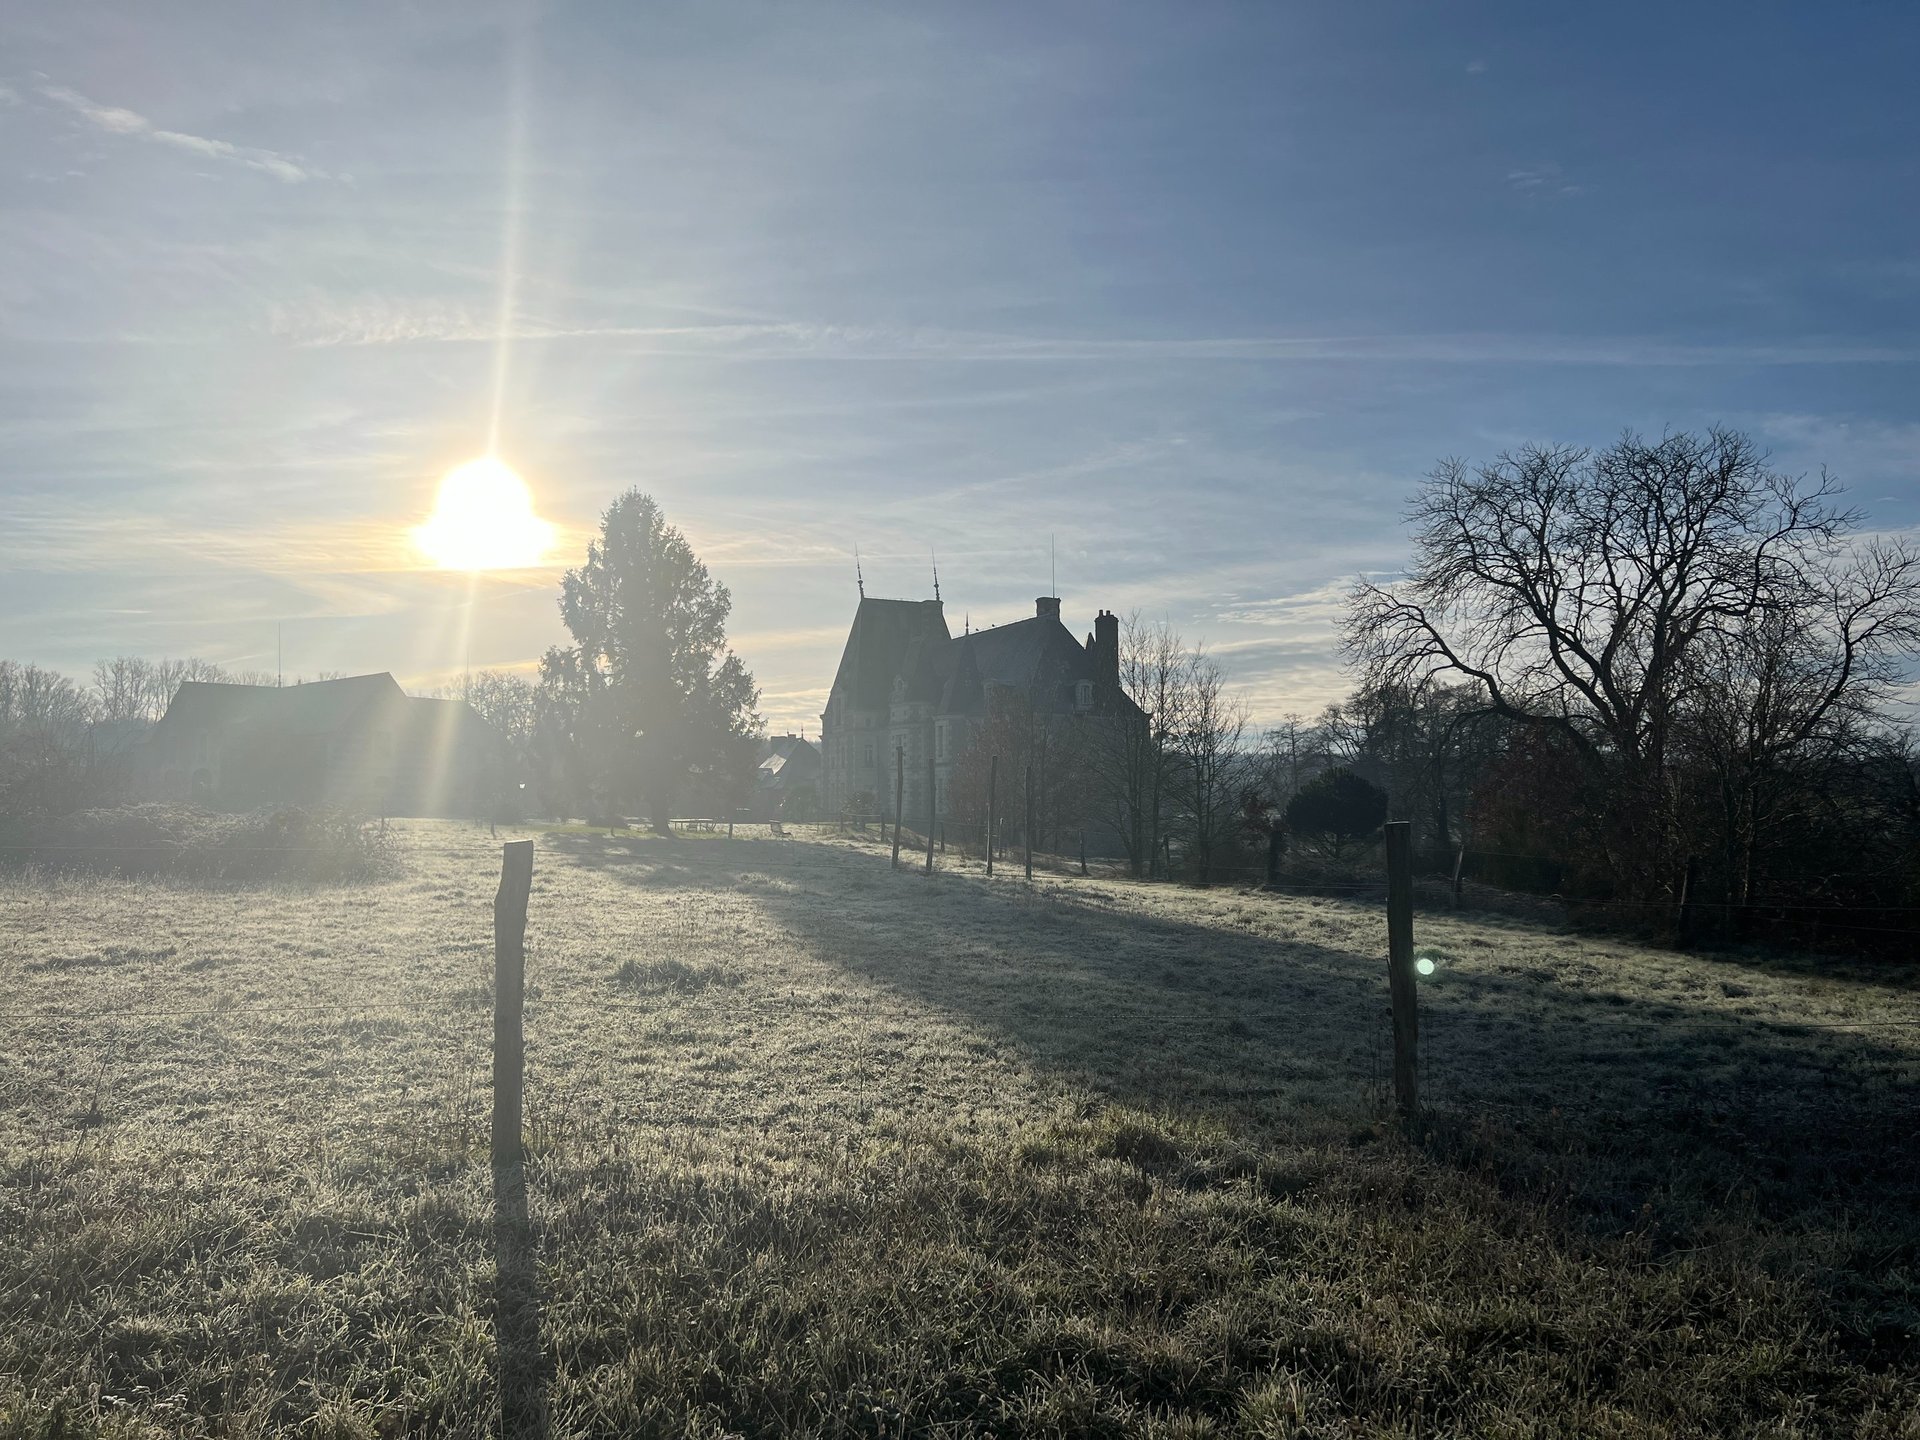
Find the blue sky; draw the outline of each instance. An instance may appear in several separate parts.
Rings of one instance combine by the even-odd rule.
[[[1344,688],[1331,633],[1343,584],[1404,563],[1404,501],[1436,458],[1722,422],[1751,430],[1792,470],[1833,469],[1876,530],[1920,527],[1920,11],[1908,6],[704,4],[675,5],[59,6],[0,21],[0,654],[82,671],[102,654],[190,654],[270,670],[280,624],[290,671],[389,669],[421,686],[474,667],[525,664],[558,638],[557,569],[468,580],[425,568],[406,542],[445,470],[498,442],[576,558],[601,507],[630,485],[653,492],[736,597],[732,631],[773,724],[814,726],[852,607],[856,541],[871,594],[926,595],[933,550],[955,624],[1019,619],[1047,589],[1051,536],[1069,624],[1135,608],[1209,641],[1264,720],[1316,708]]]

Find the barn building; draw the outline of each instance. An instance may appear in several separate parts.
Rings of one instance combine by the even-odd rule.
[[[474,817],[498,807],[510,778],[506,747],[497,732],[463,701],[409,697],[388,673],[378,673],[281,687],[209,682],[182,683],[147,744],[147,764],[159,795],[225,809],[244,809],[267,804],[325,805],[367,814]]]

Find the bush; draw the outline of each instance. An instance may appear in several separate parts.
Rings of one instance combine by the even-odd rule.
[[[150,803],[87,811],[7,826],[4,852],[12,862],[131,875],[168,874],[204,881],[243,882],[276,879],[347,882],[380,878],[397,870],[397,852],[389,837],[361,818],[333,810],[281,807],[240,814],[213,813],[185,806]]]
[[[1386,793],[1351,770],[1340,766],[1322,773],[1296,793],[1287,804],[1285,818],[1289,831],[1326,850],[1335,859],[1341,858],[1348,846],[1371,838],[1386,820],[1389,803]]]

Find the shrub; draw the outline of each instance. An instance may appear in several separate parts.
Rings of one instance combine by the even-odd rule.
[[[378,878],[397,870],[397,853],[388,835],[359,817],[333,810],[281,807],[240,814],[219,814],[179,805],[150,803],[83,811],[65,816],[20,822],[6,828],[4,853],[15,862],[131,875],[168,874],[204,881],[241,882],[280,879],[347,882]]]
[[[1341,858],[1348,846],[1370,839],[1386,820],[1389,800],[1385,792],[1347,768],[1339,767],[1322,773],[1298,791],[1287,804],[1285,818],[1289,831],[1329,852],[1336,859]]]

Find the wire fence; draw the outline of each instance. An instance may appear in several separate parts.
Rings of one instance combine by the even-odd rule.
[[[119,1028],[140,1022],[197,1019],[267,1025],[326,1019],[330,1028],[378,1023],[401,1035],[433,1031],[457,1038],[462,1048],[484,1047],[486,1028],[476,988],[439,985],[379,996],[350,990],[291,1002],[265,1003],[246,998],[201,1004],[172,1004],[157,996],[96,1004],[22,1003],[0,1004],[0,1023],[21,1034],[49,1026],[100,1033],[108,1043],[120,1044]],[[1518,1106],[1489,1092],[1500,1068],[1490,1027],[1436,991],[1422,1004],[1422,1088],[1433,1103],[1538,1115],[1538,1107]],[[1831,1034],[1893,1037],[1920,1030],[1920,1013],[1838,1019],[1801,1019],[1785,1013],[1735,1014],[1648,1002],[1633,1012],[1638,1022],[1693,1036],[1715,1030],[1770,1044]],[[754,867],[817,872],[819,885],[830,885],[864,854],[878,861],[879,848],[816,843],[837,838],[836,827],[784,827],[786,834],[737,822],[731,849],[716,837],[715,859],[751,858]],[[1285,1039],[1203,991],[1176,1003],[1160,1002],[1116,1022],[1175,1044],[1217,1042],[1224,1029],[1245,1050],[1269,1046],[1284,1054]],[[549,1015],[589,1008],[593,1014],[655,1014],[663,1008],[659,997],[581,992],[577,986],[544,991],[538,969],[526,1010],[536,1031]],[[409,836],[406,853],[419,860],[472,862],[474,869],[460,877],[471,895],[492,884],[499,851],[479,830],[456,839]],[[1047,884],[1026,892],[1018,863],[1000,868],[1004,899],[1066,905],[1076,903],[1077,867],[1054,855],[1055,864],[1038,872]],[[542,848],[553,856],[626,850],[638,860],[681,854],[574,828],[545,831]],[[1263,887],[1268,892],[1372,909],[1381,884],[1357,882]],[[1238,1085],[1206,1089],[1215,1098],[1257,1099],[1286,1092],[1286,1086]],[[984,874],[981,860],[935,853],[942,874]],[[639,949],[672,952],[677,937],[659,932],[634,936]],[[90,850],[112,855],[127,847],[61,847],[62,854]],[[726,1019],[725,995],[715,995],[710,1018]],[[1452,960],[1439,984],[1472,969]],[[697,934],[702,918],[686,911],[687,934]],[[691,1005],[687,993],[676,992],[671,1003],[683,1012]],[[1583,1109],[1576,1097],[1557,1100],[1553,1108]],[[1372,1031],[1372,1042],[1383,1043],[1384,1021]],[[471,1020],[453,1021],[461,1011],[474,1012]]]

